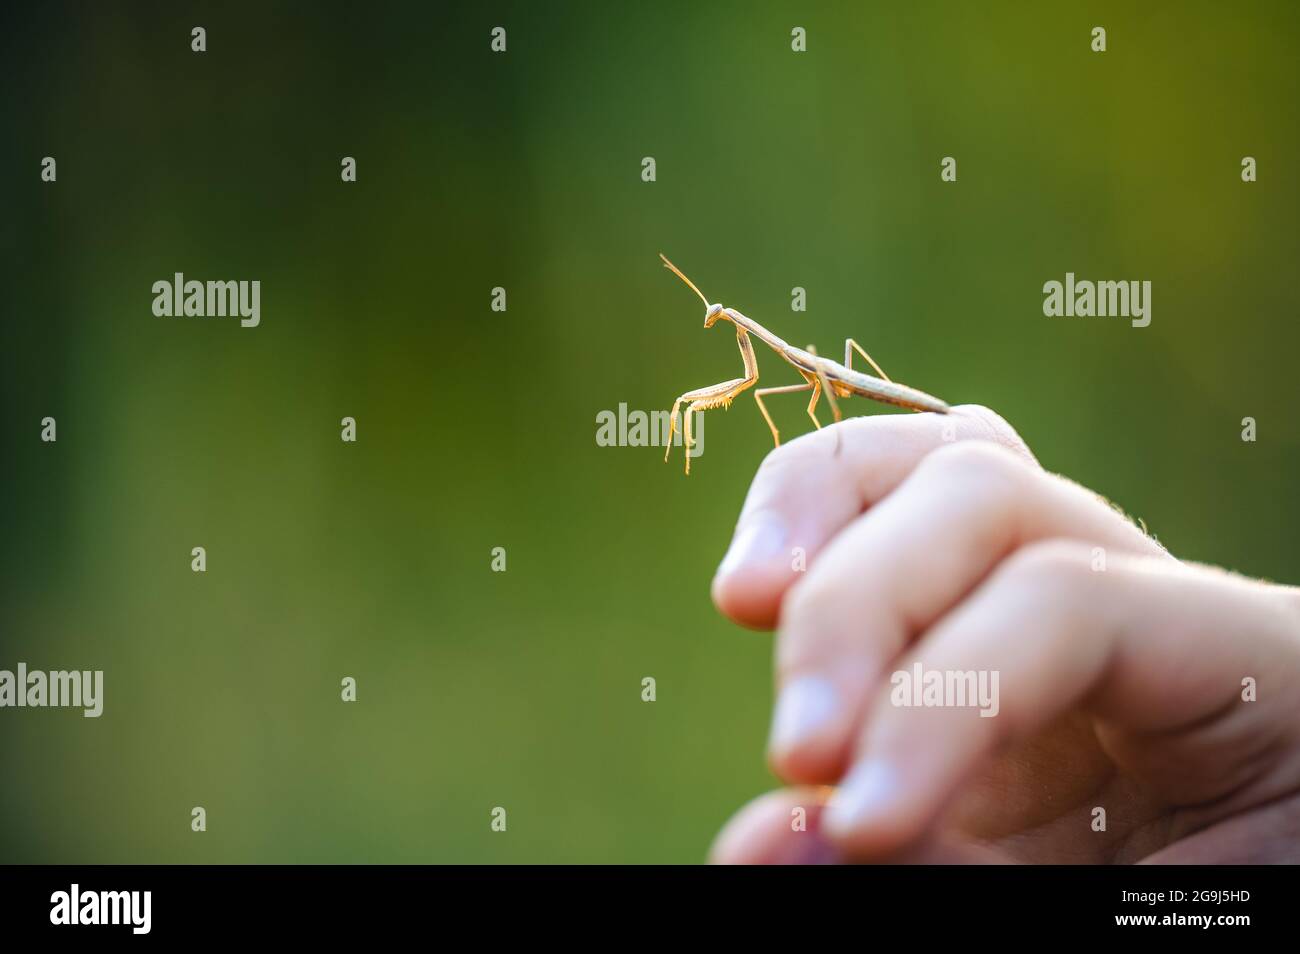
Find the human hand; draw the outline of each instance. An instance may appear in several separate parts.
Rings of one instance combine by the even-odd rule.
[[[1296,590],[1177,560],[1096,494],[1041,469],[1009,424],[987,409],[966,406],[949,414],[857,417],[777,448],[758,470],[712,592],[723,614],[754,628],[778,628],[776,663],[778,694],[768,755],[775,773],[797,786],[765,795],[739,812],[714,843],[713,860],[732,863],[866,860],[1231,863],[1300,860],[1300,596]],[[972,707],[895,705],[918,663],[923,674],[984,674],[997,704]]]

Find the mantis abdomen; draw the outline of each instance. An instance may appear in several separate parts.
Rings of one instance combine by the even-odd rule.
[[[853,394],[883,403],[915,410],[947,414],[950,406],[944,401],[917,389],[862,373],[825,358],[816,358],[801,349],[789,347],[786,360],[815,376],[819,370],[831,384],[838,396],[844,397]]]

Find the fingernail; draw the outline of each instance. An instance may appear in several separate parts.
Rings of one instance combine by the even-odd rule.
[[[832,720],[839,707],[838,695],[833,685],[827,680],[818,676],[802,676],[790,682],[780,692],[774,712],[768,747],[772,752],[783,753],[800,746]]]
[[[717,571],[716,576],[722,576],[732,573],[746,565],[765,562],[783,551],[787,536],[784,522],[776,514],[763,512],[749,519],[733,540]]]
[[[823,819],[823,826],[832,834],[842,836],[866,827],[889,811],[899,799],[901,790],[897,774],[891,766],[877,760],[869,760],[853,769],[828,803]]]

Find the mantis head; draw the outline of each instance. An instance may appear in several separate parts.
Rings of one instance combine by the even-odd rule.
[[[711,328],[719,318],[731,320],[725,309],[720,303],[710,304],[707,299],[693,282],[688,278],[660,252],[661,258],[666,268],[670,270],[695,292],[706,305],[706,312],[704,323],[706,329]]]

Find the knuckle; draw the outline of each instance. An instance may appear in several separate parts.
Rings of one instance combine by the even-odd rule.
[[[997,412],[983,405],[972,404],[954,407],[952,411],[961,416],[974,422],[980,439],[1007,449],[1023,461],[1037,465],[1037,460],[1024,440],[1015,429]]]
[[[797,473],[802,472],[810,454],[816,452],[817,438],[822,432],[816,431],[809,434],[804,434],[787,441],[769,450],[759,465],[758,473],[766,477],[781,476],[792,470]]]
[[[791,464],[793,458],[798,450],[791,451],[792,445],[789,441],[768,451],[760,463],[757,473],[765,477],[770,477],[781,472]]]
[[[833,606],[838,588],[818,582],[816,578],[810,578],[793,585],[782,602],[776,646],[776,665],[779,672],[787,673],[804,667],[808,661],[819,654],[821,645],[836,632],[835,621],[838,615]]]
[[[1078,585],[1094,576],[1091,546],[1078,541],[1063,539],[1051,539],[1029,544],[1021,548],[1003,563],[1002,574],[1019,585],[1028,586],[1036,592],[1057,596],[1063,592],[1076,589]]]
[[[871,673],[901,650],[907,639],[906,624],[893,613],[884,612],[870,619],[862,604],[863,593],[847,583],[842,574],[827,577],[811,577],[793,586],[783,601],[775,646],[775,667],[780,681],[784,682],[799,674],[811,671],[843,672],[858,669]]]
[[[956,481],[979,484],[998,494],[1012,496],[1020,491],[1027,468],[1023,460],[1013,452],[1000,445],[981,440],[967,440],[939,447],[925,457],[917,471],[929,477],[936,477],[943,482]]]
[[[782,604],[780,618],[782,628],[799,628],[804,624],[812,622],[831,595],[831,589],[818,582],[817,576],[810,576],[794,584],[788,592]]]

